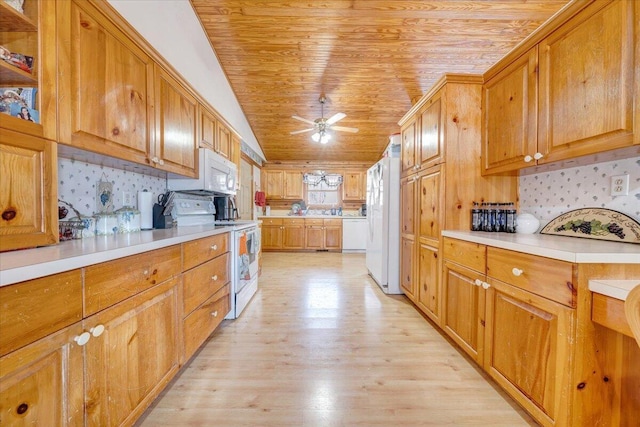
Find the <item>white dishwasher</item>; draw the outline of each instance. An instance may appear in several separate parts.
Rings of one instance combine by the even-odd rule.
[[[342,239],[342,252],[366,252],[366,244],[367,222],[365,217],[359,217],[355,218],[343,217],[343,224],[342,228],[343,232]]]

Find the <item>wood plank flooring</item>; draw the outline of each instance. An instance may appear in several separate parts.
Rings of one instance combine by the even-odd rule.
[[[310,253],[265,253],[259,291],[240,318],[234,321],[225,321],[138,423],[139,426],[429,426],[536,426],[514,403],[487,380],[483,374],[422,317],[404,296],[386,296],[366,273],[364,254]]]

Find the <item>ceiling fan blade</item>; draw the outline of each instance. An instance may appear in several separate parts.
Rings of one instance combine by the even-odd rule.
[[[295,131],[290,132],[291,135],[293,135],[307,132],[312,131],[316,128],[308,128],[310,129],[306,129]]]
[[[293,115],[292,118],[309,124],[314,125],[315,125],[315,122],[311,120],[306,119],[296,115]]]
[[[331,126],[330,130],[342,131],[347,132],[356,133],[360,130],[358,128],[339,126]]]
[[[330,125],[337,122],[347,116],[345,115],[347,114],[340,112],[335,114],[327,120],[326,124]]]

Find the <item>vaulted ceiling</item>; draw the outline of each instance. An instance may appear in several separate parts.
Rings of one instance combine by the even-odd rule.
[[[568,2],[564,0],[322,0],[293,1],[241,0],[190,0],[268,161],[289,160],[311,160],[376,162],[387,145],[389,135],[399,131],[398,121],[411,107],[445,72],[481,74]],[[325,95],[324,118],[341,111],[347,115],[338,125],[360,128],[358,133],[334,132],[329,144],[322,145],[311,140],[311,132],[293,135],[289,132],[309,128],[306,123],[292,119],[294,115],[313,120],[321,116],[320,95]]]

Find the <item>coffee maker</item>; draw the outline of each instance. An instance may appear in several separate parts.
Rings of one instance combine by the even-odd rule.
[[[215,216],[215,220],[222,221],[227,221],[234,220],[238,219],[238,212],[236,207],[236,203],[235,196],[217,196],[213,198],[216,211]]]

